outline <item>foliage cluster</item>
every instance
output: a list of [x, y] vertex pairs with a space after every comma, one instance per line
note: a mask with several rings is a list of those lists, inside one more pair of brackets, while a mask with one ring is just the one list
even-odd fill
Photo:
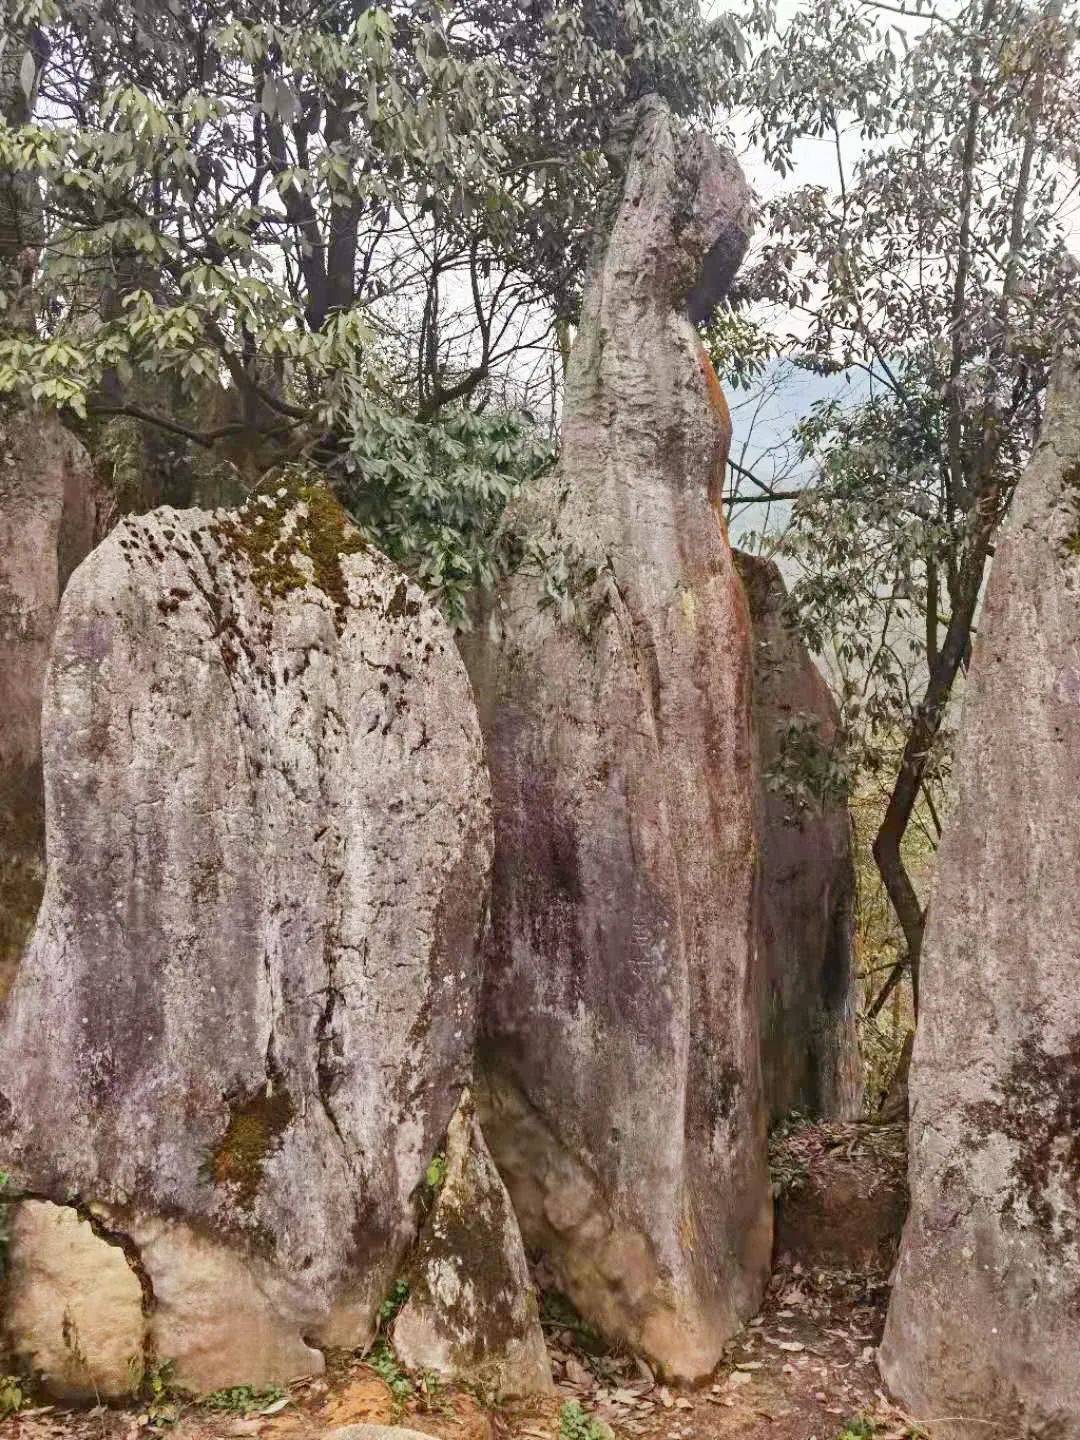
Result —
[[578, 1401], [567, 1401], [561, 1406], [559, 1420], [559, 1440], [611, 1440], [611, 1430], [606, 1424], [589, 1415]]
[[262, 1389], [246, 1385], [225, 1388], [211, 1393], [204, 1398], [202, 1403], [209, 1409], [213, 1411], [244, 1415], [262, 1410], [275, 1402], [284, 1398], [285, 1392], [280, 1386], [273, 1386]]
[[[795, 502], [778, 548], [796, 577], [790, 606], [812, 648], [826, 657], [838, 688], [853, 775], [886, 791], [874, 852], [904, 936], [901, 960], [916, 972], [926, 909], [904, 861], [903, 839], [920, 805], [936, 827], [947, 798], [952, 687], [966, 665], [983, 582], [996, 534], [1038, 430], [1053, 353], [1080, 336], [1080, 275], [1068, 247], [1077, 232], [1080, 99], [1076, 60], [1080, 10], [1074, 0], [906, 0], [889, 7], [862, 0], [807, 0], [793, 12], [753, 0], [744, 16], [751, 56], [728, 92], [744, 113], [748, 132], [781, 177], [793, 173], [798, 147], [811, 140], [832, 157], [834, 183], [784, 187], [765, 205], [765, 235], [740, 285], [777, 323], [771, 335], [751, 332], [737, 347], [758, 375], [781, 353], [800, 371], [844, 377], [847, 397], [822, 400], [797, 430]], [[766, 504], [775, 517], [776, 476], [735, 475], [732, 498], [740, 505]]]
[[284, 461], [300, 460], [328, 478], [368, 532], [464, 618], [464, 591], [494, 578], [502, 564], [493, 524], [514, 489], [548, 460], [566, 327], [576, 313], [589, 228], [612, 170], [606, 152], [610, 122], [640, 94], [658, 89], [681, 114], [708, 116], [742, 40], [728, 17], [706, 24], [695, 0], [383, 0], [351, 0], [313, 8], [303, 0], [196, 0], [191, 4], [145, 0], [3, 0], [6, 45], [0, 58], [0, 179], [8, 177], [0, 226], [0, 391], [52, 405], [87, 423], [120, 414], [204, 448], [240, 454], [249, 479]]
[[366, 1358], [366, 1362], [374, 1372], [382, 1378], [390, 1390], [396, 1405], [400, 1406], [414, 1395], [414, 1384], [399, 1362], [392, 1346], [383, 1335], [377, 1342]]
[[0, 1375], [0, 1420], [6, 1419], [24, 1407], [28, 1399], [21, 1381], [17, 1376], [9, 1375]]

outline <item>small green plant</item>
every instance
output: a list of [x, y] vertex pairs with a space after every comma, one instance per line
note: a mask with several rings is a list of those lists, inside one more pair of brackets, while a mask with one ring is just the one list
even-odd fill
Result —
[[244, 1415], [263, 1409], [286, 1395], [283, 1388], [275, 1386], [262, 1389], [241, 1385], [218, 1390], [206, 1396], [203, 1402], [207, 1408], [216, 1411]]
[[[137, 1379], [133, 1388], [141, 1389], [146, 1398], [145, 1413], [152, 1425], [169, 1425], [175, 1423], [179, 1416], [179, 1394], [174, 1379], [174, 1361], [165, 1360], [142, 1372], [141, 1382]], [[133, 1376], [137, 1376], [143, 1360], [139, 1357], [128, 1363]]]
[[409, 1298], [409, 1285], [407, 1280], [399, 1278], [394, 1283], [389, 1294], [379, 1306], [379, 1329], [384, 1330], [388, 1328]]
[[399, 1409], [414, 1393], [414, 1385], [402, 1368], [390, 1344], [381, 1337], [367, 1357], [366, 1362], [384, 1381], [390, 1390]]
[[438, 1153], [430, 1161], [425, 1173], [425, 1184], [431, 1191], [436, 1192], [440, 1189], [445, 1180], [447, 1172], [447, 1161], [445, 1155]]
[[443, 1382], [439, 1375], [432, 1371], [426, 1370], [420, 1374], [416, 1383], [417, 1394], [421, 1410], [426, 1413], [449, 1415], [453, 1415], [453, 1409], [448, 1400]]
[[448, 1168], [447, 1160], [443, 1153], [435, 1153], [426, 1168], [423, 1180], [418, 1189], [418, 1201], [421, 1212], [424, 1216], [428, 1215], [434, 1207], [440, 1191], [446, 1179]]
[[836, 1440], [872, 1440], [878, 1429], [876, 1423], [867, 1416], [858, 1416], [846, 1422]]
[[18, 1377], [8, 1375], [0, 1377], [0, 1421], [15, 1414], [25, 1406], [28, 1398]]
[[611, 1440], [612, 1431], [606, 1424], [589, 1415], [578, 1401], [568, 1401], [561, 1406], [559, 1429], [560, 1440]]

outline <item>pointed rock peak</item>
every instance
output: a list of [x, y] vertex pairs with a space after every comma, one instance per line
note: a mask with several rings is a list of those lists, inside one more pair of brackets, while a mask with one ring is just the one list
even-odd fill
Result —
[[462, 645], [476, 690], [492, 777], [497, 839], [483, 1007], [484, 1128], [531, 1252], [542, 1252], [559, 1286], [598, 1331], [644, 1353], [675, 1377], [698, 1379], [715, 1367], [727, 1339], [758, 1306], [770, 1258], [771, 1225], [759, 1056], [758, 963], [754, 913], [756, 774], [751, 722], [751, 633], [746, 601], [715, 504], [730, 444], [730, 422], [685, 305], [710, 249], [729, 236], [737, 258], [748, 230], [749, 193], [731, 156], [683, 131], [664, 106], [652, 99], [640, 107], [606, 244], [592, 266], [568, 377], [561, 461], [513, 515], [541, 536], [552, 563], [548, 574], [523, 569], [501, 583], [491, 609], [498, 624], [479, 623]]
[[729, 290], [753, 232], [756, 204], [734, 156], [704, 133], [688, 133], [663, 100], [651, 94], [623, 116], [613, 158], [621, 172], [611, 233], [605, 239], [605, 252], [609, 258], [636, 255], [634, 268], [618, 267], [627, 286], [651, 294], [658, 305], [686, 310], [694, 324], [704, 323]]
[[508, 1398], [546, 1394], [552, 1390], [552, 1378], [533, 1288], [515, 1213], [484, 1140], [471, 1098], [466, 1092], [448, 1128], [445, 1151], [429, 1168], [429, 1182], [437, 1188], [409, 1273], [410, 1297], [394, 1323], [393, 1342], [399, 1357], [410, 1368], [432, 1371], [448, 1379], [478, 1383], [496, 1396]]

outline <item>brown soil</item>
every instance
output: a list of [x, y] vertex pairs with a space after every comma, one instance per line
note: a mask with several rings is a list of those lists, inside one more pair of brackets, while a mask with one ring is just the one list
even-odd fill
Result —
[[773, 1139], [770, 1149], [771, 1166], [778, 1192], [776, 1207], [776, 1252], [779, 1259], [802, 1264], [804, 1268], [837, 1267], [884, 1280], [892, 1270], [908, 1205], [905, 1127], [900, 1125], [804, 1123]]

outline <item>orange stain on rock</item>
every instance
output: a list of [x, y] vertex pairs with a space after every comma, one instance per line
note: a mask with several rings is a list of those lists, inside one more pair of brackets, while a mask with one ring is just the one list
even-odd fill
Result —
[[728, 538], [722, 503], [723, 485], [732, 436], [732, 424], [729, 410], [720, 382], [705, 346], [702, 342], [699, 346], [699, 359], [705, 380], [710, 406], [720, 421], [723, 434], [722, 453], [710, 486], [710, 500], [719, 519], [725, 538]]

